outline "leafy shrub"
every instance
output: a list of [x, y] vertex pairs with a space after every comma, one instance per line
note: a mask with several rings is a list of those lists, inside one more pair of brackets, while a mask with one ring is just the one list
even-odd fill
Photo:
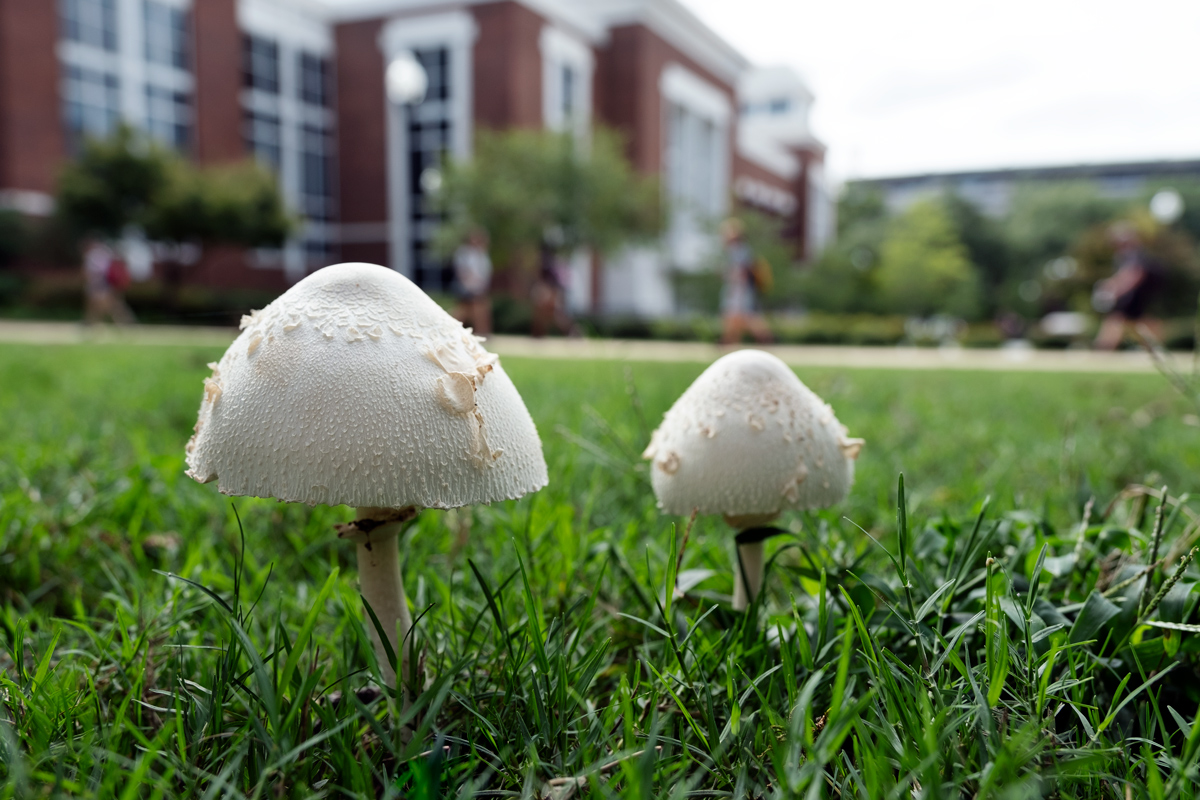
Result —
[[27, 239], [26, 230], [20, 215], [15, 212], [5, 209], [0, 209], [0, 268], [8, 265], [20, 255], [26, 247]]
[[57, 189], [57, 212], [77, 236], [92, 235], [115, 238], [131, 227], [144, 229], [151, 238], [176, 242], [219, 242], [255, 247], [280, 246], [296, 225], [286, 211], [275, 177], [258, 164], [246, 163], [201, 170], [148, 140], [124, 125], [105, 140], [88, 139], [81, 155], [61, 172]]
[[973, 317], [979, 310], [979, 281], [962, 242], [944, 206], [939, 201], [926, 201], [915, 204], [892, 223], [881, 247], [880, 264], [876, 277], [881, 309], [892, 313], [925, 316], [940, 312], [963, 317]]
[[627, 243], [653, 237], [662, 229], [662, 210], [657, 183], [638, 174], [625, 155], [623, 141], [617, 133], [602, 128], [594, 130], [586, 148], [568, 134], [535, 130], [479, 131], [473, 157], [469, 162], [448, 161], [444, 166], [443, 183], [435, 199], [447, 216], [435, 239], [438, 252], [449, 256], [472, 228], [482, 228], [490, 236], [492, 257], [500, 269], [529, 260], [553, 230], [556, 246], [569, 253], [583, 246], [608, 253]]

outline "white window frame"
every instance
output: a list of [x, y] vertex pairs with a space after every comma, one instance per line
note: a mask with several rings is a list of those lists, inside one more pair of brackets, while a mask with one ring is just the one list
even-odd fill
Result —
[[[278, 0], [240, 0], [237, 11], [240, 32], [272, 40], [278, 47], [279, 91], [275, 93], [243, 88], [241, 97], [243, 110], [273, 115], [279, 122], [279, 146], [280, 164], [278, 174], [280, 190], [288, 207], [298, 212], [304, 209], [302, 164], [302, 128], [307, 125], [323, 128], [333, 137], [337, 135], [333, 108], [317, 108], [301, 101], [299, 89], [299, 53], [303, 51], [332, 61], [334, 48], [332, 32], [327, 24], [298, 13], [295, 4]], [[286, 242], [283, 249], [283, 266], [286, 280], [295, 282], [309, 271], [303, 233], [313, 234], [311, 238], [333, 241], [336, 225], [320, 220], [305, 220], [303, 232]], [[333, 202], [337, 202], [337, 176], [332, 173], [329, 177], [333, 193]], [[258, 260], [262, 266], [273, 267], [276, 262], [268, 257]], [[336, 143], [332, 149], [336, 158]]]
[[[76, 66], [112, 74], [117, 77], [120, 95], [120, 117], [143, 128], [147, 122], [147, 84], [191, 96], [194, 110], [195, 79], [191, 70], [182, 70], [172, 66], [148, 63], [146, 56], [144, 0], [115, 0], [115, 18], [117, 50], [113, 51], [60, 38], [56, 49], [60, 62], [65, 66]], [[163, 4], [191, 13], [192, 0], [157, 0]], [[195, 130], [193, 118], [192, 134]]]
[[[438, 48], [448, 49], [451, 77], [450, 94], [451, 154], [458, 159], [469, 159], [472, 151], [473, 121], [473, 46], [479, 30], [470, 12], [460, 10], [417, 17], [396, 18], [383, 25], [378, 40], [385, 66], [405, 51]], [[408, 277], [413, 277], [409, 231], [408, 162], [408, 134], [404, 111], [384, 97], [387, 110], [388, 212], [390, 267]]]
[[[592, 49], [586, 42], [552, 25], [545, 25], [542, 29], [539, 43], [543, 69], [543, 122], [548, 129], [561, 132], [569, 129], [581, 139], [586, 137], [591, 125], [593, 100], [592, 89], [595, 59]], [[564, 113], [564, 93], [563, 72], [567, 67], [573, 71], [576, 82], [573, 118], [567, 119]]]
[[[659, 87], [663, 103], [663, 162], [664, 184], [668, 186], [668, 202], [670, 198], [672, 152], [671, 131], [671, 112], [673, 105], [682, 108], [686, 113], [711, 124], [712, 132], [708, 162], [711, 166], [710, 208], [704, 211], [718, 218], [728, 213], [731, 164], [731, 141], [730, 130], [734, 109], [728, 95], [717, 87], [681, 65], [672, 62], [666, 66], [660, 76]], [[711, 233], [707, 233], [695, 209], [671, 208], [667, 237], [667, 244], [673, 265], [694, 272], [702, 267], [705, 254], [711, 251], [716, 243]]]

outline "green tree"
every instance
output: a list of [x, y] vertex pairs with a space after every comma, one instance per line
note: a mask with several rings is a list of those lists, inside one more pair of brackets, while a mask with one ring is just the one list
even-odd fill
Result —
[[854, 182], [846, 185], [838, 200], [837, 231], [840, 236], [864, 224], [878, 223], [887, 219], [888, 214], [883, 193], [879, 188], [868, 184]]
[[1163, 189], [1173, 189], [1180, 194], [1184, 202], [1183, 212], [1180, 218], [1171, 227], [1187, 234], [1193, 243], [1200, 246], [1200, 180], [1193, 178], [1161, 179], [1149, 182], [1140, 199], [1139, 205], [1146, 208], [1154, 194]]
[[176, 242], [225, 243], [254, 247], [281, 245], [295, 225], [286, 211], [274, 177], [262, 167], [251, 162], [202, 170], [174, 153], [157, 146], [126, 125], [104, 140], [87, 140], [80, 156], [64, 168], [57, 185], [57, 211], [77, 235], [119, 236], [129, 227], [142, 228], [152, 238]]
[[551, 230], [563, 251], [586, 247], [606, 254], [629, 242], [651, 238], [662, 230], [661, 202], [656, 181], [639, 176], [625, 156], [621, 138], [610, 130], [596, 129], [586, 144], [565, 133], [515, 129], [504, 131], [481, 131], [476, 137], [474, 157], [468, 161], [447, 161], [438, 199], [447, 216], [437, 235], [438, 249], [445, 255], [453, 250], [471, 228], [480, 227], [489, 233], [494, 260], [502, 268], [534, 253]]
[[966, 249], [968, 258], [977, 270], [981, 286], [981, 311], [986, 315], [994, 314], [998, 310], [1000, 291], [1011, 269], [1012, 254], [1010, 245], [999, 222], [984, 215], [973, 203], [957, 194], [947, 194], [941, 200], [959, 238]]
[[1066, 181], [1023, 185], [1017, 188], [1003, 229], [1012, 251], [1012, 263], [1006, 283], [1012, 285], [1038, 276], [1048, 261], [1068, 254], [1076, 240], [1092, 226], [1112, 220], [1120, 213], [1123, 203], [1101, 196], [1095, 183], [1085, 181]]
[[873, 278], [878, 267], [882, 244], [887, 232], [889, 218], [882, 192], [869, 185], [851, 183], [846, 186], [838, 200], [838, 237], [812, 264], [801, 271], [795, 284], [803, 305], [814, 310], [838, 313], [858, 313], [878, 310]]
[[935, 199], [916, 203], [891, 223], [881, 248], [880, 265], [875, 277], [881, 308], [888, 312], [923, 316], [935, 313], [948, 313], [969, 318], [976, 316], [979, 310], [979, 279], [943, 202]]
[[174, 160], [168, 172], [168, 178], [161, 192], [147, 210], [142, 222], [149, 237], [156, 240], [179, 242], [221, 242], [253, 247], [280, 246], [296, 225], [284, 206], [274, 175], [257, 163], [249, 162], [198, 170], [185, 162]]
[[107, 139], [87, 139], [79, 157], [65, 167], [58, 179], [56, 204], [59, 214], [80, 235], [119, 236], [126, 227], [140, 224], [155, 200], [165, 188], [172, 157], [165, 151], [149, 143], [128, 126], [121, 126]]
[[0, 209], [0, 267], [8, 266], [25, 248], [27, 240], [25, 228], [21, 218], [18, 213], [5, 209]]

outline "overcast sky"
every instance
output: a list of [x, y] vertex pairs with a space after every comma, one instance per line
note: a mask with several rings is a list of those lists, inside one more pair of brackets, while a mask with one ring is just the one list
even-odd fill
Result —
[[1001, 0], [682, 0], [757, 64], [784, 63], [797, 67], [816, 95], [812, 127], [829, 147], [829, 163], [838, 179], [975, 168], [1170, 158], [1200, 158], [1200, 0]]
[[1200, 0], [806, 0], [681, 0], [757, 64], [788, 63], [799, 70], [816, 94], [813, 129], [828, 145], [830, 169], [838, 179], [979, 168], [1170, 158], [1200, 158]]

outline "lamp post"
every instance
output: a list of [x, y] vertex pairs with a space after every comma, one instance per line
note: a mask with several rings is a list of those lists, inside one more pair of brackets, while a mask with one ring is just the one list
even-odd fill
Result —
[[1152, 215], [1160, 223], [1168, 226], [1179, 220], [1185, 210], [1184, 201], [1180, 193], [1172, 188], [1166, 188], [1157, 192], [1150, 200], [1149, 207]]
[[385, 75], [385, 85], [388, 98], [391, 103], [402, 106], [419, 104], [424, 99], [428, 86], [428, 77], [426, 71], [412, 52], [407, 50], [401, 52], [388, 63]]
[[428, 87], [428, 74], [411, 50], [402, 50], [389, 61], [385, 73], [385, 88], [389, 109], [389, 195], [391, 203], [390, 238], [391, 267], [413, 278], [408, 244], [410, 205], [408, 170], [408, 109], [421, 103], [425, 98]]

